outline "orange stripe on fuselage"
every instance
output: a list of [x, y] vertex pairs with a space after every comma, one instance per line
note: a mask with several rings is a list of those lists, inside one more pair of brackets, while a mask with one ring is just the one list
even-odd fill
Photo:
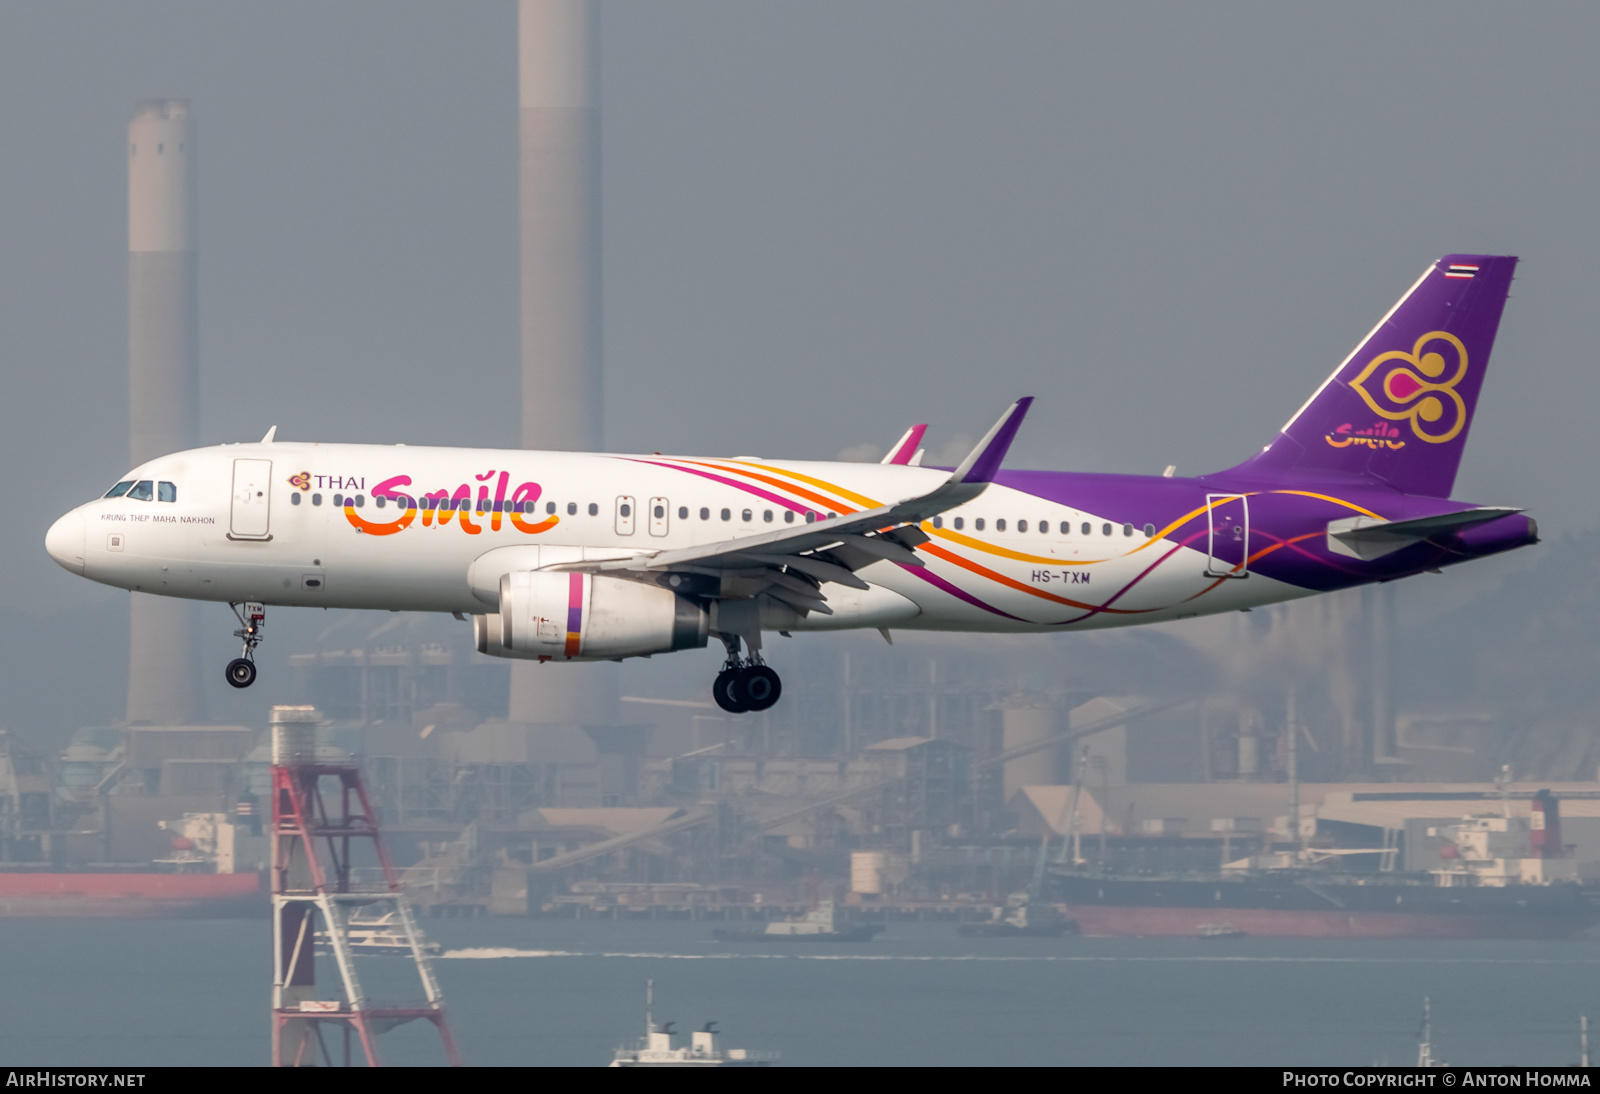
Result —
[[936, 545], [924, 544], [920, 549], [997, 583], [1045, 600], [1082, 610], [1099, 611], [1115, 614], [1144, 614], [1155, 609], [1115, 609], [1073, 600], [1040, 590], [996, 572]]

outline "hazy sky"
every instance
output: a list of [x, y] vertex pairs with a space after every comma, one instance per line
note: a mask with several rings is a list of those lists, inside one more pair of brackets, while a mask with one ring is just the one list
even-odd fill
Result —
[[[1456, 496], [1530, 508], [1551, 533], [1592, 526], [1600, 316], [1593, 273], [1600, 174], [1600, 8], [1590, 5], [853, 2], [604, 3], [601, 11], [606, 429], [610, 449], [823, 457], [891, 442], [910, 421], [930, 421], [935, 452], [980, 433], [1013, 397], [1039, 396], [1011, 463], [1088, 470], [1205, 472], [1240, 461], [1264, 442], [1434, 257], [1458, 250], [1523, 256]], [[126, 463], [126, 123], [137, 98], [189, 97], [199, 123], [202, 433], [207, 442], [254, 440], [275, 423], [281, 438], [501, 446], [517, 437], [515, 6], [514, 2], [0, 2], [0, 241], [0, 452], [7, 464], [0, 621], [70, 648], [86, 627], [125, 643], [125, 596], [61, 572], [41, 549], [51, 519], [114, 482]]]

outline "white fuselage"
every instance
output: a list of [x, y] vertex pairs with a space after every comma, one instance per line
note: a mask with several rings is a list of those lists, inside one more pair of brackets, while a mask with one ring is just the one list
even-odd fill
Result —
[[[105, 497], [74, 508], [51, 528], [47, 548], [62, 565], [106, 585], [173, 597], [282, 605], [481, 614], [496, 611], [497, 574], [473, 576], [473, 563], [493, 550], [504, 569], [529, 569], [684, 548], [769, 532], [806, 520], [851, 513], [931, 491], [948, 476], [943, 470], [894, 465], [278, 442], [219, 446], [163, 456], [129, 472], [124, 481], [153, 483], [151, 498]], [[1207, 554], [1086, 511], [996, 484], [975, 499], [921, 526], [933, 539], [919, 551], [926, 572], [884, 560], [858, 571], [871, 590], [824, 585], [832, 616], [812, 614], [786, 626], [817, 630], [875, 627], [986, 631], [1034, 631], [1127, 625], [1228, 610], [1308, 595], [1308, 591], [1254, 573], [1249, 581], [1218, 582], [1206, 576]], [[1083, 612], [1116, 595], [1118, 613]]]

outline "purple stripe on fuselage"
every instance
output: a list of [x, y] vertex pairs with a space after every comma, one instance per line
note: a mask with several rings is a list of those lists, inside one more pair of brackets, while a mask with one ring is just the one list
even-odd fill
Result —
[[990, 613], [1009, 619], [1025, 622], [1021, 617], [1010, 614], [985, 602], [937, 575], [929, 572], [926, 567], [914, 567], [899, 563], [895, 563], [904, 571], [922, 579], [954, 597]]
[[[1329, 521], [1374, 513], [1381, 520], [1404, 520], [1462, 511], [1475, 506], [1445, 499], [1412, 495], [1343, 476], [1306, 476], [1304, 480], [1264, 482], [1259, 477], [1235, 473], [1189, 478], [1037, 471], [1001, 471], [995, 484], [1119, 524], [1165, 529], [1187, 515], [1190, 519], [1165, 534], [1205, 554], [1207, 494], [1244, 494], [1248, 499], [1251, 534], [1247, 552], [1256, 558], [1249, 570], [1304, 589], [1328, 591], [1401, 576], [1507, 549], [1533, 541], [1494, 521], [1456, 548], [1444, 546], [1458, 541], [1442, 537], [1435, 544], [1421, 544], [1366, 562], [1328, 551], [1324, 532]], [[968, 508], [991, 507], [989, 515], [1017, 519], [1048, 519], [1055, 514], [1025, 512], [1025, 502], [984, 498]], [[1012, 535], [1001, 540], [1007, 547], [1025, 546], [1027, 539]], [[1088, 540], [1111, 544], [1096, 528]]]

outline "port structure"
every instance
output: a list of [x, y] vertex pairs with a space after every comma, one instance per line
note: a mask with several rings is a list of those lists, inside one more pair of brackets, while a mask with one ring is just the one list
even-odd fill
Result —
[[[273, 929], [272, 1063], [276, 1066], [351, 1066], [357, 1041], [368, 1066], [381, 1066], [376, 1036], [407, 1022], [425, 1020], [436, 1026], [450, 1066], [462, 1066], [446, 1017], [443, 999], [412, 910], [385, 846], [357, 764], [317, 762], [314, 723], [273, 726], [271, 870]], [[349, 931], [350, 917], [359, 910], [388, 913], [407, 940], [421, 989], [421, 999], [407, 1003], [376, 1002], [366, 996], [356, 969]], [[368, 839], [382, 869], [382, 884], [354, 883], [351, 852]], [[323, 940], [338, 972], [338, 985], [318, 986], [315, 973], [318, 944]], [[324, 1029], [334, 1030], [338, 1041], [331, 1047]]]

